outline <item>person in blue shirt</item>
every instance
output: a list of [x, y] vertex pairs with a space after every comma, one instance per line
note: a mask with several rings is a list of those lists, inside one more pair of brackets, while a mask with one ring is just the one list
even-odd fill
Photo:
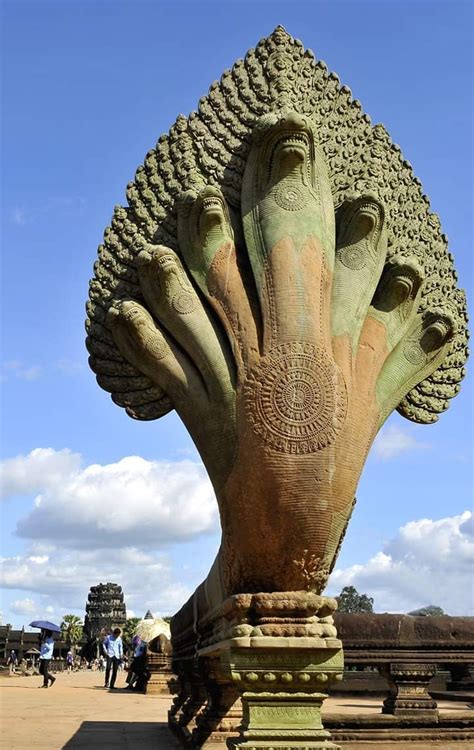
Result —
[[56, 679], [53, 675], [49, 673], [49, 668], [52, 657], [53, 659], [54, 641], [51, 631], [47, 630], [42, 631], [43, 639], [41, 644], [39, 660], [39, 671], [43, 678], [43, 683], [42, 688], [48, 688], [48, 682], [50, 682], [49, 687], [53, 685]]
[[109, 687], [109, 677], [110, 679], [110, 688], [112, 691], [115, 687], [115, 684], [118, 667], [123, 657], [123, 648], [121, 636], [121, 629], [117, 627], [103, 641], [103, 651], [106, 659], [105, 683], [104, 687]]

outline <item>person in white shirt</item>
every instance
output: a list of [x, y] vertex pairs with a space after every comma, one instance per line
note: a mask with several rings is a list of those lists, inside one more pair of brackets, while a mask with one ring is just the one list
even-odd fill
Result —
[[43, 639], [41, 644], [39, 660], [39, 671], [43, 678], [43, 683], [42, 688], [48, 688], [48, 681], [50, 682], [50, 686], [52, 686], [56, 679], [53, 675], [49, 673], [49, 668], [51, 660], [53, 656], [54, 646], [54, 639], [50, 630], [43, 630]]
[[115, 684], [118, 667], [123, 657], [123, 648], [121, 636], [121, 629], [117, 627], [113, 631], [113, 633], [108, 635], [103, 642], [103, 651], [107, 659], [106, 663], [105, 682], [104, 687], [109, 687], [109, 677], [110, 679], [110, 687], [111, 691], [115, 688]]

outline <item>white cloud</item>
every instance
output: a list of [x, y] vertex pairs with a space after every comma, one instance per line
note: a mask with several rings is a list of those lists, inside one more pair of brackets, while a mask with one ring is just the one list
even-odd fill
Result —
[[12, 360], [3, 364], [2, 380], [8, 379], [8, 376], [27, 381], [32, 381], [38, 379], [41, 375], [43, 371], [42, 367], [38, 365], [26, 365], [18, 360]]
[[58, 371], [63, 375], [73, 377], [81, 374], [86, 372], [86, 366], [84, 362], [80, 361], [73, 360], [68, 358], [62, 358], [56, 362], [54, 367]]
[[65, 477], [75, 474], [80, 466], [80, 455], [73, 453], [67, 449], [57, 451], [51, 448], [38, 448], [33, 450], [26, 456], [21, 455], [14, 458], [4, 460], [0, 464], [0, 486], [1, 496], [6, 498], [11, 496], [32, 493], [59, 486]]
[[37, 492], [32, 511], [17, 522], [18, 536], [40, 540], [61, 540], [74, 547], [157, 546], [172, 542], [188, 540], [200, 534], [215, 531], [218, 527], [218, 511], [211, 484], [202, 465], [188, 460], [176, 462], [149, 461], [137, 456], [130, 456], [108, 465], [92, 464], [82, 469], [80, 455], [66, 450], [58, 451], [49, 448], [33, 450], [28, 456], [20, 456], [4, 461], [0, 468], [4, 496]]
[[42, 372], [42, 368], [37, 365], [27, 367], [22, 370], [18, 373], [18, 377], [27, 381], [36, 380], [40, 376]]
[[123, 586], [127, 607], [141, 615], [149, 609], [156, 613], [168, 614], [176, 611], [191, 594], [201, 575], [202, 559], [195, 559], [191, 575], [175, 575], [171, 555], [181, 558], [173, 547], [173, 543], [190, 542], [200, 535], [218, 530], [218, 511], [211, 484], [201, 464], [188, 460], [175, 462], [147, 461], [137, 456], [130, 456], [112, 464], [83, 466], [80, 455], [67, 450], [57, 451], [51, 448], [37, 448], [28, 455], [9, 459], [0, 464], [0, 479], [5, 498], [36, 493], [32, 508], [17, 521], [17, 534], [29, 540], [26, 552], [3, 558], [0, 567], [0, 585], [11, 592], [12, 598], [18, 597], [6, 613], [8, 621], [27, 619], [26, 604], [21, 605], [20, 590], [38, 605], [33, 617], [60, 622], [64, 614], [70, 612], [82, 616], [90, 586], [111, 581]]
[[406, 612], [430, 604], [440, 605], [450, 615], [474, 614], [474, 597], [472, 573], [474, 568], [474, 541], [472, 512], [466, 511], [459, 515], [436, 520], [422, 519], [410, 522], [401, 527], [396, 536], [385, 544], [384, 548], [366, 563], [353, 565], [343, 570], [336, 569], [330, 579], [330, 591], [337, 594], [344, 586], [352, 585], [362, 592], [374, 597], [376, 611]]
[[[0, 583], [4, 588], [32, 592], [39, 601], [33, 614], [42, 617], [54, 613], [60, 621], [65, 613], [76, 611], [83, 617], [88, 592], [91, 585], [109, 581], [119, 583], [123, 588], [127, 608], [141, 616], [149, 608], [154, 612], [165, 614], [175, 612], [191, 594], [193, 590], [175, 579], [169, 558], [161, 553], [143, 551], [133, 547], [114, 550], [90, 550], [72, 551], [61, 549], [52, 551], [47, 561], [38, 561], [39, 556], [33, 554], [3, 558], [0, 575]], [[20, 615], [30, 615], [31, 610], [17, 602], [10, 606], [10, 611]], [[31, 599], [24, 599], [23, 602], [31, 602]]]
[[11, 221], [18, 226], [22, 226], [26, 224], [27, 221], [26, 212], [24, 208], [20, 206], [15, 206], [11, 212]]
[[10, 610], [14, 613], [19, 615], [32, 616], [37, 613], [37, 605], [32, 599], [28, 598], [13, 601], [10, 605]]
[[404, 452], [424, 447], [424, 444], [418, 442], [414, 437], [395, 425], [389, 425], [381, 430], [374, 441], [373, 448], [373, 452], [376, 457], [383, 460], [388, 460], [393, 458]]
[[[17, 520], [17, 534], [29, 540], [25, 552], [1, 560], [0, 585], [13, 593], [22, 591], [38, 604], [35, 616], [60, 622], [64, 613], [76, 613], [83, 617], [89, 586], [102, 582], [116, 582], [122, 585], [129, 608], [140, 615], [150, 609], [155, 613], [167, 614], [176, 611], [191, 594], [201, 575], [201, 559], [195, 561], [191, 574], [183, 577], [174, 573], [171, 555], [179, 556], [172, 544], [192, 541], [202, 534], [218, 531], [218, 511], [211, 484], [201, 464], [188, 460], [176, 462], [153, 462], [133, 455], [107, 465], [92, 464], [84, 467], [79, 454], [47, 448], [34, 450], [28, 455], [9, 459], [0, 464], [0, 478], [4, 496], [8, 498], [24, 494], [36, 495], [29, 511]], [[19, 604], [6, 611], [9, 621], [21, 613]]]

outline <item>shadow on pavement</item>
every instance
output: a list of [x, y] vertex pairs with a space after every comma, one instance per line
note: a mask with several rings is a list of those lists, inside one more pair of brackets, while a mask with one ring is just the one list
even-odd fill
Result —
[[98, 721], [84, 721], [70, 740], [63, 746], [62, 750], [128, 750], [135, 747], [141, 750], [177, 750], [179, 746], [175, 738], [169, 730], [166, 722], [144, 722]]

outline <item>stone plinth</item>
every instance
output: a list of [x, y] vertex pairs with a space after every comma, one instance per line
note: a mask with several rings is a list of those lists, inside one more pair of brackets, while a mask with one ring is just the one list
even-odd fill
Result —
[[402, 663], [393, 663], [383, 667], [382, 672], [389, 682], [390, 693], [383, 705], [382, 712], [399, 716], [416, 716], [423, 715], [428, 717], [437, 718], [438, 714], [437, 703], [428, 693], [428, 687], [431, 680], [436, 673], [436, 667], [430, 664]]
[[321, 706], [330, 683], [342, 678], [343, 661], [342, 648], [331, 620], [335, 601], [302, 591], [237, 595], [228, 599], [205, 620], [200, 633], [196, 634], [187, 618], [188, 611], [185, 607], [172, 623], [172, 629], [177, 628], [173, 668], [179, 676], [180, 689], [169, 715], [170, 726], [193, 747], [200, 748], [227, 740], [228, 747], [306, 749], [335, 748], [321, 722]]
[[250, 750], [256, 748], [284, 747], [290, 750], [300, 748], [323, 749], [336, 748], [321, 721], [321, 707], [326, 696], [325, 689], [330, 682], [341, 677], [343, 662], [341, 643], [337, 638], [331, 639], [265, 636], [236, 638], [216, 644], [202, 651], [201, 659], [218, 659], [223, 682], [227, 678], [237, 689], [242, 701], [242, 721], [238, 736], [228, 746]]
[[146, 690], [147, 694], [165, 695], [170, 693], [170, 681], [174, 680], [173, 674], [171, 668], [171, 659], [163, 654], [159, 654], [149, 651], [147, 654], [147, 666], [150, 673], [150, 677], [148, 681]]

